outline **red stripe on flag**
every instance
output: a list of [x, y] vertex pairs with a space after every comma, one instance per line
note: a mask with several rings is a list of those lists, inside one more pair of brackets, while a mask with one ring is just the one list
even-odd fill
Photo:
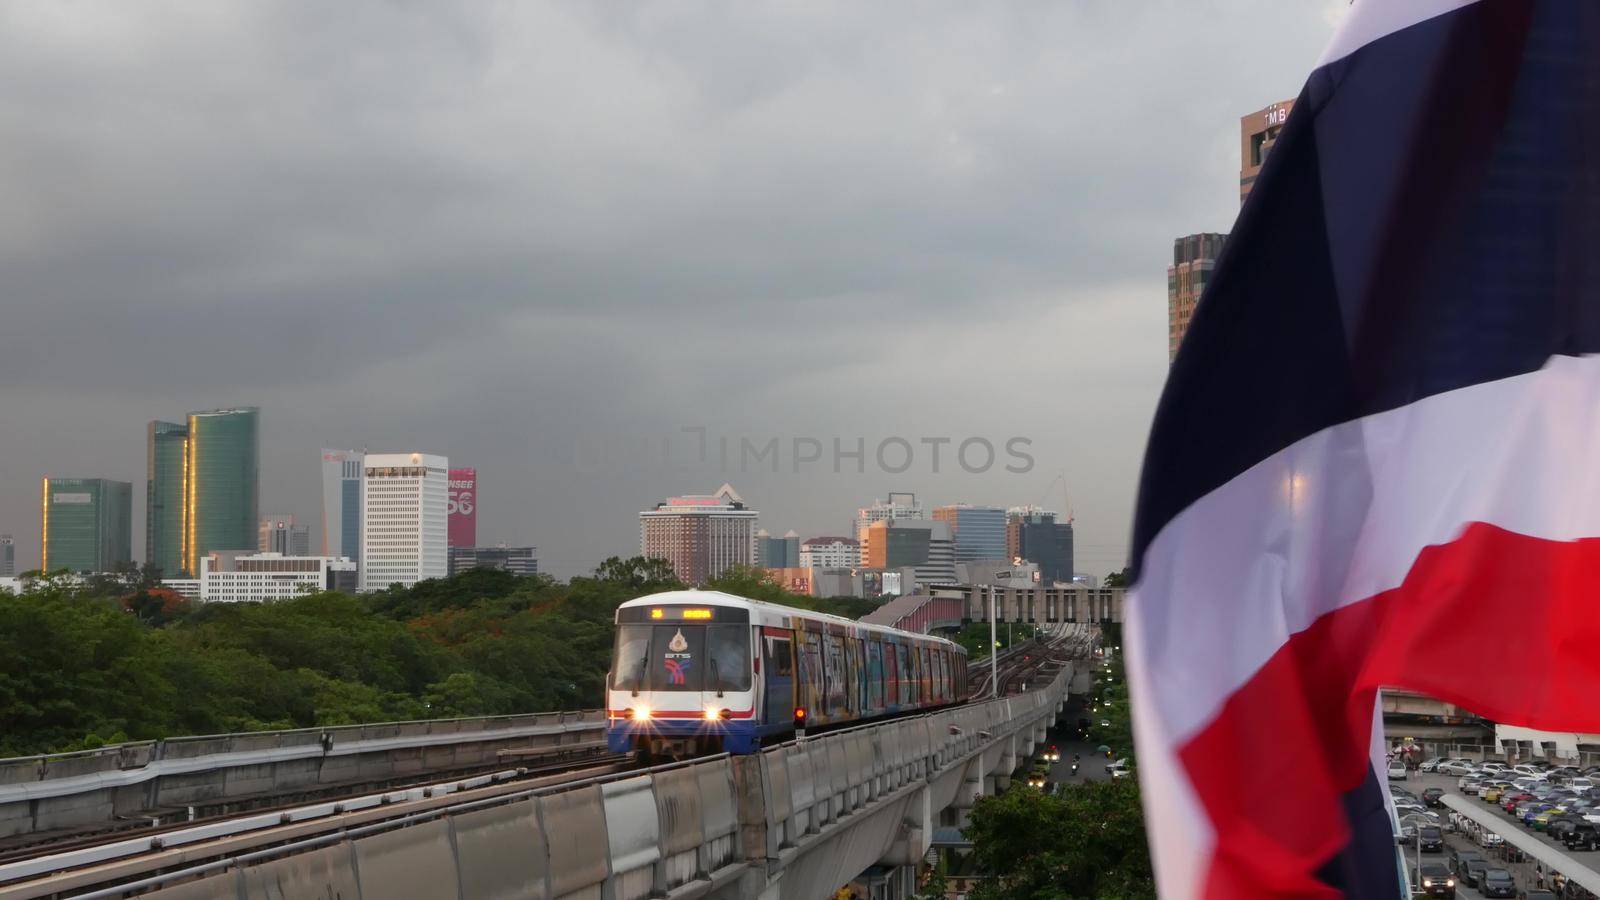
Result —
[[1217, 718], [1182, 747], [1178, 755], [1217, 833], [1205, 895], [1210, 896], [1337, 896], [1311, 874], [1344, 846], [1349, 836], [1340, 797], [1362, 784], [1368, 766], [1374, 696], [1380, 686], [1417, 690], [1499, 722], [1555, 731], [1600, 731], [1600, 612], [1600, 539], [1553, 542], [1474, 522], [1455, 542], [1425, 548], [1400, 587], [1329, 613], [1292, 637], [1223, 707]]

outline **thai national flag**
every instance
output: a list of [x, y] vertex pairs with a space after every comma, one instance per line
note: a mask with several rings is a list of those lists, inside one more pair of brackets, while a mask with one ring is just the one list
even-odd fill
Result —
[[1358, 0], [1301, 93], [1234, 230], [1175, 362], [1153, 426], [1135, 523], [1135, 587], [1126, 623], [1142, 779], [1160, 886], [1164, 897], [1400, 896], [1390, 820], [1373, 760], [1382, 738], [1375, 697], [1385, 685], [1422, 691], [1498, 721], [1566, 732], [1600, 732], [1600, 2], [1596, 0]]

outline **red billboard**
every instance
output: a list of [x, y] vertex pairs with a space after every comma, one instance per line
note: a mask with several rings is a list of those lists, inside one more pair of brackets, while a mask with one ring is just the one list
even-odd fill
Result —
[[453, 468], [448, 471], [448, 546], [453, 547], [476, 547], [476, 470], [472, 468]]

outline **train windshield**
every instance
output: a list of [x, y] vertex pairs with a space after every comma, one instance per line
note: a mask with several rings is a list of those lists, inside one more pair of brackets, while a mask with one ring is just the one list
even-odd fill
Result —
[[612, 689], [650, 691], [744, 691], [750, 688], [749, 626], [741, 624], [712, 625], [674, 624], [624, 624], [618, 627], [612, 682]]

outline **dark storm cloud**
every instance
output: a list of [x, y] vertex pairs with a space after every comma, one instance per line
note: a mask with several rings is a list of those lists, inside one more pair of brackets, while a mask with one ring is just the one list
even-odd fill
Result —
[[[633, 511], [660, 494], [715, 486], [629, 472], [607, 479], [575, 479], [548, 450], [570, 433], [654, 433], [697, 422], [769, 434], [808, 430], [1032, 428], [1052, 465], [1082, 485], [1079, 523], [1108, 547], [1124, 539], [1135, 459], [1165, 363], [1162, 270], [1174, 234], [1227, 227], [1234, 209], [1237, 116], [1295, 92], [1329, 30], [1327, 0], [1220, 0], [1214, 3], [468, 3], [8, 3], [0, 6], [0, 397], [9, 421], [30, 414], [39, 427], [0, 437], [0, 524], [27, 543], [35, 480], [49, 466], [139, 480], [139, 422], [203, 406], [258, 401], [266, 408], [267, 504], [314, 518], [317, 487], [305, 461], [318, 443], [440, 449], [485, 471], [485, 529], [574, 561], [630, 548]], [[851, 507], [894, 486], [870, 479], [819, 484], [748, 478], [771, 525], [837, 531]], [[932, 480], [921, 487], [937, 501], [1034, 502], [1030, 485]], [[990, 361], [940, 368], [981, 341]], [[92, 439], [68, 421], [102, 421]]]

